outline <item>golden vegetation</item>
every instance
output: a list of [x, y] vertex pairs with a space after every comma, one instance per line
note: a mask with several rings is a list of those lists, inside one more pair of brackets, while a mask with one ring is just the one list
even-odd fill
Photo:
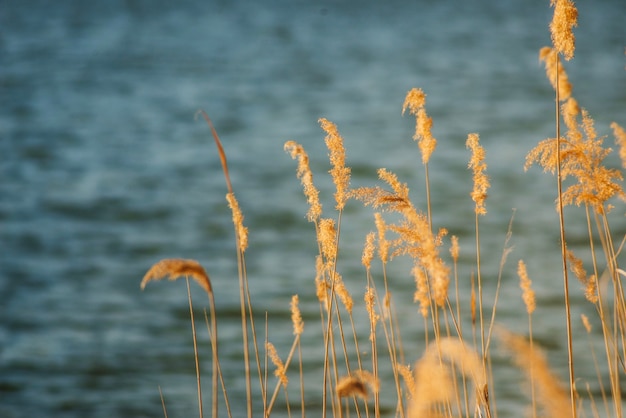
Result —
[[[314, 282], [320, 317], [317, 338], [324, 361], [317, 381], [304, 379], [301, 339], [305, 332], [298, 294], [290, 300], [293, 341], [287, 356], [281, 358], [273, 343], [266, 340], [259, 350], [244, 257], [248, 233], [230, 181], [226, 157], [217, 133], [206, 113], [200, 112], [210, 127], [222, 162], [237, 244], [242, 335], [246, 388], [245, 408], [248, 417], [255, 415], [271, 416], [280, 392], [289, 417], [296, 402], [290, 401], [290, 388], [298, 386], [300, 414], [321, 417], [379, 417], [383, 415], [409, 418], [498, 417], [496, 377], [502, 364], [493, 362], [492, 335], [529, 381], [530, 415], [550, 417], [600, 417], [598, 402], [603, 405], [606, 416], [621, 417], [626, 341], [626, 304], [621, 280], [626, 274], [617, 261], [625, 241], [615, 243], [608, 219], [612, 198], [623, 197], [621, 170], [604, 165], [612, 149], [603, 147], [604, 138], [597, 135], [592, 117], [572, 97], [572, 88], [558, 54], [570, 61], [574, 53], [573, 27], [577, 25], [577, 10], [570, 0], [551, 0], [555, 16], [550, 25], [553, 46], [540, 49], [540, 59], [545, 63], [548, 80], [555, 90], [556, 112], [556, 136], [542, 141], [527, 154], [525, 169], [537, 162], [544, 170], [557, 174], [557, 205], [561, 234], [568, 354], [569, 380], [560, 378], [550, 369], [546, 356], [533, 340], [533, 314], [541, 311], [525, 261], [519, 260], [517, 267], [521, 296], [528, 318], [528, 338], [514, 334], [496, 324], [498, 281], [490, 319], [484, 314], [479, 217], [487, 213], [485, 203], [491, 179], [486, 175], [486, 153], [476, 132], [468, 134], [466, 146], [471, 151], [468, 168], [472, 170], [473, 189], [469, 194], [475, 205], [475, 266], [472, 272], [458, 271], [462, 237], [453, 236], [447, 241], [447, 229], [432, 227], [428, 165], [437, 143], [431, 132], [433, 124], [425, 109], [426, 95], [422, 89], [410, 89], [402, 107], [415, 117], [415, 134], [426, 175], [427, 213], [423, 213], [411, 201], [409, 187], [387, 168], [377, 170], [381, 185], [351, 188], [343, 140], [335, 124], [326, 119], [319, 119], [329, 153], [331, 168], [329, 172], [335, 187], [335, 212], [324, 215], [309, 163], [309, 156], [300, 144], [288, 140], [283, 148], [298, 162], [297, 171], [309, 208], [306, 218], [314, 224], [319, 252], [315, 257], [316, 274]], [[351, 199], [375, 209], [373, 230], [366, 235], [361, 261], [366, 273], [360, 284], [362, 296], [352, 298], [338, 262], [343, 211]], [[604, 346], [603, 359], [591, 348], [596, 376], [575, 376], [573, 364], [589, 360], [573, 352], [568, 274], [570, 269], [582, 285], [582, 293], [597, 314]], [[212, 283], [202, 266], [194, 260], [164, 259], [148, 270], [141, 284], [168, 276], [171, 280], [181, 276], [194, 278], [210, 297], [211, 324], [207, 326], [212, 347], [213, 372], [212, 415], [218, 417], [217, 383], [220, 378], [227, 415], [233, 417], [219, 363]], [[402, 329], [388, 284], [387, 265], [401, 255], [411, 259], [410, 271], [404, 273], [415, 281], [416, 317], [424, 331], [422, 356], [417, 360], [419, 347], [405, 347], [403, 333], [415, 334], [415, 328]], [[588, 242], [591, 258], [588, 275], [584, 262], [566, 247], [563, 205], [583, 205], [587, 219]], [[617, 123], [611, 125], [623, 164], [626, 168], [626, 133]], [[600, 393], [584, 395], [578, 389], [595, 377]], [[470, 286], [469, 307], [460, 294], [460, 282], [464, 280]], [[196, 348], [199, 412], [203, 416], [198, 355]], [[505, 244], [500, 269], [507, 269], [506, 258], [512, 249]], [[591, 319], [582, 315], [582, 324], [591, 337]], [[195, 331], [191, 297], [188, 291], [195, 349]], [[563, 178], [570, 182], [565, 192], [560, 188]], [[273, 367], [275, 381], [270, 383], [267, 373]], [[288, 377], [290, 372], [299, 375], [298, 383]], [[252, 376], [256, 374], [259, 382], [252, 386]], [[561, 121], [568, 131], [561, 136]], [[450, 254], [440, 251], [445, 243]], [[462, 328], [470, 320], [471, 330]]]

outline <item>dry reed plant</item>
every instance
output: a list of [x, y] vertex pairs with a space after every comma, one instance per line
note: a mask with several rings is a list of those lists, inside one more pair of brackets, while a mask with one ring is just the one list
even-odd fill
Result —
[[[350, 186], [351, 169], [346, 164], [346, 150], [337, 126], [325, 117], [319, 120], [329, 154], [335, 203], [330, 213], [324, 213], [305, 149], [295, 141], [287, 141], [283, 147], [297, 163], [297, 173], [309, 208], [306, 216], [315, 229], [318, 253], [310, 257], [316, 269], [311, 288], [319, 303], [319, 350], [323, 363], [317, 376], [305, 375], [302, 341], [306, 332], [297, 294], [292, 297], [290, 305], [293, 340], [290, 349], [275, 346], [266, 336], [263, 360], [260, 355], [245, 261], [249, 234], [230, 179], [226, 156], [219, 137], [208, 115], [200, 110], [214, 137], [227, 187], [226, 201], [232, 212], [238, 269], [246, 416], [271, 416], [280, 401], [290, 417], [295, 401], [290, 400], [290, 388], [298, 384], [301, 415], [344, 417], [455, 418], [498, 418], [498, 375], [489, 346], [493, 333], [530, 381], [530, 406], [533, 417], [584, 417], [585, 406], [597, 418], [602, 408], [607, 416], [621, 417], [626, 355], [626, 308], [622, 279], [626, 274], [617, 261], [626, 240], [616, 241], [608, 220], [615, 198], [624, 198], [621, 170], [605, 165], [611, 149], [604, 147], [590, 114], [574, 100], [572, 86], [560, 58], [570, 61], [575, 53], [573, 29], [577, 23], [577, 9], [570, 0], [550, 0], [555, 12], [550, 27], [553, 46], [541, 48], [539, 55], [555, 93], [556, 137], [543, 140], [526, 156], [525, 170], [535, 163], [557, 176], [557, 207], [562, 256], [569, 378], [564, 385], [550, 369], [546, 357], [533, 340], [534, 318], [541, 310], [524, 260], [517, 263], [517, 273], [528, 320], [528, 338], [511, 333], [496, 323], [498, 297], [509, 254], [513, 218], [509, 225], [500, 262], [490, 320], [484, 318], [482, 263], [479, 217], [487, 215], [486, 202], [491, 179], [487, 175], [486, 153], [476, 132], [468, 134], [466, 143], [474, 187], [468, 194], [474, 203], [475, 221], [474, 237], [448, 236], [446, 228], [433, 226], [428, 168], [437, 143], [432, 133], [433, 121], [426, 111], [426, 93], [417, 87], [407, 92], [402, 111], [415, 115], [415, 135], [425, 170], [427, 207], [424, 214], [411, 199], [409, 186], [390, 170], [381, 167], [377, 173], [381, 184], [356, 188]], [[575, 386], [582, 378], [574, 375], [574, 363], [586, 360], [573, 352], [569, 271], [580, 281], [582, 293], [596, 312], [605, 352], [598, 353], [591, 347], [601, 399], [596, 399], [589, 388], [589, 400], [582, 399]], [[212, 348], [213, 388], [212, 397], [213, 417], [218, 417], [217, 383], [219, 378], [228, 417], [233, 416], [219, 362], [217, 327], [213, 290], [207, 272], [195, 260], [165, 259], [153, 265], [140, 284], [162, 278], [191, 277], [208, 293], [212, 318], [206, 322]], [[344, 208], [354, 200], [374, 209], [372, 230], [366, 234], [361, 260], [365, 272], [363, 279], [345, 275], [339, 246]], [[402, 330], [387, 273], [388, 264], [405, 255], [412, 264], [399, 280], [414, 281], [415, 327]], [[583, 206], [586, 216], [590, 259], [588, 266], [567, 247], [563, 206]], [[415, 362], [419, 348], [403, 345], [403, 335], [422, 327], [424, 354]], [[191, 294], [188, 290], [197, 374], [199, 413], [203, 415], [199, 357], [196, 343]], [[616, 123], [611, 124], [624, 169], [626, 165], [626, 132]], [[461, 261], [461, 241], [473, 239], [476, 253], [469, 270]], [[581, 317], [592, 344], [590, 318]], [[471, 320], [472, 335], [464, 334], [463, 323]], [[463, 289], [469, 290], [469, 302], [460, 296]], [[322, 401], [311, 407], [315, 395]], [[258, 385], [251, 384], [256, 372]]]

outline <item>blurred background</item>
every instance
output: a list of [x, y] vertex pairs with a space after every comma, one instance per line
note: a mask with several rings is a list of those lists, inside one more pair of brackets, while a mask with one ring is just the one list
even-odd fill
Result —
[[[568, 378], [554, 177], [536, 168], [523, 172], [524, 156], [542, 139], [554, 136], [554, 93], [537, 58], [540, 47], [550, 44], [548, 25], [552, 15], [548, 0], [414, 1], [214, 1], [110, 0], [105, 2], [4, 0], [0, 16], [0, 417], [61, 416], [65, 417], [162, 416], [160, 385], [170, 417], [196, 415], [196, 386], [185, 283], [152, 283], [141, 293], [138, 283], [151, 265], [165, 256], [200, 260], [212, 278], [218, 301], [222, 363], [236, 417], [244, 414], [245, 390], [242, 370], [237, 271], [234, 236], [219, 159], [207, 125], [193, 116], [202, 108], [211, 116], [228, 156], [233, 186], [251, 233], [246, 263], [262, 342], [267, 311], [270, 337], [284, 358], [290, 346], [289, 297], [298, 292], [305, 320], [304, 346], [311, 415], [318, 413], [321, 358], [319, 311], [313, 284], [317, 247], [313, 225], [305, 220], [307, 208], [296, 173], [296, 164], [283, 150], [284, 141], [295, 140], [307, 149], [327, 217], [335, 216], [327, 153], [317, 120], [322, 116], [336, 123], [343, 135], [354, 186], [375, 184], [377, 167], [387, 167], [409, 184], [415, 205], [425, 210], [424, 169], [413, 137], [414, 117], [400, 114], [406, 92], [414, 86], [424, 89], [438, 147], [430, 161], [434, 225], [459, 236], [462, 253], [460, 271], [462, 303], [469, 301], [469, 279], [474, 270], [474, 217], [466, 135], [477, 131], [486, 150], [491, 187], [481, 231], [486, 310], [490, 314], [508, 225], [515, 209], [511, 254], [505, 268], [496, 320], [513, 331], [528, 332], [516, 274], [517, 259], [525, 259], [538, 299], [533, 331], [559, 376]], [[625, 6], [623, 0], [579, 1], [576, 57], [566, 65], [577, 101], [590, 112], [607, 146], [614, 146], [609, 125], [613, 120], [626, 127]], [[359, 259], [365, 234], [374, 229], [372, 210], [352, 201], [343, 218], [339, 270], [360, 305], [366, 278]], [[390, 284], [403, 325], [407, 362], [414, 362], [424, 349], [423, 326], [411, 297], [414, 289], [409, 260], [399, 259], [390, 269]], [[528, 401], [520, 389], [522, 378], [495, 347], [496, 399], [501, 416], [515, 416]], [[572, 298], [581, 385], [598, 386], [579, 315], [583, 312], [595, 320], [594, 310], [573, 281]], [[571, 247], [587, 261], [584, 209], [574, 208], [565, 212]], [[200, 326], [201, 359], [205, 378], [205, 401], [209, 400], [210, 348]], [[623, 203], [616, 202], [611, 225], [618, 241], [626, 234]], [[192, 287], [199, 315], [207, 303], [200, 287]], [[364, 314], [357, 319], [366, 343], [369, 332]], [[393, 416], [394, 401], [382, 401], [388, 416]], [[621, 162], [612, 154], [606, 163], [617, 168]], [[274, 416], [288, 416], [280, 407]]]

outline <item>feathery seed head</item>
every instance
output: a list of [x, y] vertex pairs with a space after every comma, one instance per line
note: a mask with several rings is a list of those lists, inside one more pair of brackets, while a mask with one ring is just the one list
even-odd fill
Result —
[[335, 260], [337, 253], [337, 241], [336, 243], [337, 233], [335, 227], [335, 220], [328, 218], [322, 218], [319, 222], [318, 240], [321, 250], [326, 262], [330, 264]]
[[322, 206], [319, 200], [319, 191], [314, 185], [312, 172], [310, 168], [308, 155], [304, 150], [302, 146], [294, 141], [287, 141], [284, 146], [285, 151], [289, 152], [293, 160], [297, 157], [298, 161], [297, 176], [301, 181], [307, 201], [309, 205], [309, 210], [307, 214], [307, 217], [310, 222], [314, 222], [321, 216], [322, 210]]
[[577, 26], [577, 22], [578, 12], [573, 1], [569, 0], [551, 0], [550, 4], [554, 9], [553, 18], [549, 26], [551, 34], [551, 38], [554, 46], [559, 53], [563, 54], [564, 58], [569, 61], [574, 56], [575, 46], [575, 38], [572, 29]]
[[614, 122], [609, 126], [612, 128], [616, 143], [619, 147], [619, 155], [622, 163], [622, 167], [626, 169], [626, 131], [621, 126]]
[[280, 381], [284, 388], [286, 388], [288, 383], [288, 378], [287, 378], [285, 365], [278, 355], [276, 349], [272, 343], [268, 342], [266, 347], [270, 358], [276, 369], [274, 372], [274, 374]]
[[373, 341], [375, 337], [375, 333], [376, 325], [380, 317], [375, 310], [375, 304], [376, 296], [375, 292], [373, 288], [368, 286], [366, 292], [364, 296], [364, 300], [366, 304], [366, 309], [369, 316], [371, 333], [370, 334], [370, 340]]
[[459, 248], [458, 237], [453, 235], [451, 238], [451, 246], [450, 251], [452, 258], [454, 262], [457, 262], [459, 257]]
[[188, 259], [163, 259], [153, 265], [144, 276], [140, 286], [143, 291], [148, 282], [154, 280], [159, 280], [167, 276], [171, 280], [175, 280], [180, 277], [191, 277], [208, 293], [212, 293], [212, 286], [208, 275], [205, 270], [197, 261]]
[[563, 101], [569, 98], [572, 92], [572, 86], [570, 82], [558, 55], [557, 51], [549, 47], [544, 47], [540, 50], [539, 57], [545, 64], [546, 70], [546, 74], [551, 84], [556, 91], [557, 89], [557, 78], [558, 80], [559, 101]]
[[370, 270], [371, 264], [374, 254], [376, 247], [375, 243], [376, 235], [374, 232], [370, 232], [366, 237], [365, 244], [362, 255], [362, 262], [363, 266], [365, 266], [367, 270]]
[[329, 151], [330, 162], [332, 167], [330, 173], [336, 188], [335, 197], [337, 210], [343, 210], [348, 197], [350, 178], [351, 172], [350, 168], [345, 166], [345, 149], [343, 143], [343, 139], [339, 133], [335, 124], [322, 117], [319, 121], [322, 128], [327, 134], [325, 139], [326, 145]]
[[518, 267], [518, 275], [520, 279], [520, 287], [523, 292], [523, 300], [527, 310], [528, 314], [532, 314], [534, 311], [536, 306], [535, 299], [535, 293], [531, 286], [532, 282], [527, 273], [526, 265], [523, 260], [519, 260]]
[[242, 253], [247, 249], [248, 243], [248, 228], [243, 225], [244, 217], [242, 213], [237, 200], [232, 192], [226, 195], [226, 198], [231, 209], [233, 222], [235, 226], [239, 245], [239, 248]]
[[423, 164], [427, 164], [436, 147], [437, 141], [432, 135], [431, 130], [433, 121], [427, 114], [425, 107], [426, 95], [422, 89], [412, 88], [407, 94], [403, 106], [403, 115], [408, 107], [410, 113], [416, 116], [416, 130], [413, 139], [418, 141], [418, 146], [422, 155], [422, 160]]
[[299, 307], [299, 295], [293, 295], [291, 301], [290, 305], [291, 311], [291, 318], [294, 330], [294, 335], [301, 335], [303, 331], [304, 326], [303, 321]]
[[472, 199], [475, 203], [475, 211], [477, 215], [483, 215], [487, 213], [485, 206], [485, 201], [487, 197], [487, 191], [490, 186], [489, 179], [485, 172], [487, 166], [485, 162], [485, 153], [484, 149], [479, 143], [479, 138], [478, 134], [473, 133], [468, 135], [466, 147], [472, 150], [472, 155], [467, 168], [472, 168], [474, 186], [471, 195]]

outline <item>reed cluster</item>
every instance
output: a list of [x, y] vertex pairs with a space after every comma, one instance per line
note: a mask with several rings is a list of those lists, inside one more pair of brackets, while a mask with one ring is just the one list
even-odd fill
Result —
[[[468, 164], [475, 185], [469, 194], [475, 206], [474, 236], [470, 245], [475, 247], [473, 272], [459, 271], [460, 240], [466, 237], [449, 236], [445, 227], [432, 225], [428, 165], [438, 143], [432, 133], [433, 121], [426, 111], [426, 92], [417, 88], [409, 90], [402, 109], [415, 116], [415, 136], [425, 169], [427, 208], [421, 211], [411, 200], [408, 185], [389, 169], [378, 169], [380, 184], [352, 189], [343, 139], [336, 124], [320, 118], [330, 159], [330, 174], [335, 187], [335, 206], [328, 214], [323, 210], [305, 149], [293, 140], [285, 143], [284, 149], [297, 163], [297, 172], [309, 207], [307, 216], [317, 236], [316, 275], [310, 282], [319, 302], [320, 351], [323, 359], [318, 380], [304, 379], [301, 338], [305, 330], [297, 294], [290, 301], [293, 334], [291, 348], [275, 347], [271, 341], [259, 345], [245, 262], [248, 232], [229, 177], [227, 161], [219, 137], [206, 113], [200, 112], [210, 127], [218, 150], [228, 189], [227, 202], [232, 211], [238, 261], [242, 339], [245, 371], [247, 416], [271, 416], [278, 401], [289, 416], [378, 417], [383, 415], [412, 418], [467, 417], [498, 417], [498, 399], [494, 384], [493, 340], [504, 350], [527, 378], [528, 409], [518, 416], [549, 417], [622, 417], [622, 389], [626, 366], [626, 304], [621, 280], [626, 273], [617, 262], [626, 238], [614, 237], [608, 218], [617, 198], [624, 199], [621, 171], [603, 164], [611, 151], [597, 135], [591, 115], [577, 103], [561, 58], [569, 60], [574, 56], [577, 9], [570, 0], [551, 0], [555, 15], [550, 27], [553, 45], [541, 49], [539, 55], [555, 93], [555, 136], [539, 142], [528, 154], [525, 169], [536, 163], [556, 176], [556, 222], [560, 223], [564, 306], [566, 319], [569, 377], [558, 376], [550, 368], [545, 355], [533, 338], [533, 315], [537, 305], [526, 261], [519, 259], [516, 270], [528, 321], [528, 335], [516, 335], [495, 322], [502, 273], [512, 249], [506, 242], [501, 257], [501, 268], [493, 299], [485, 304], [481, 262], [481, 217], [486, 215], [490, 179], [487, 174], [486, 153], [476, 132], [467, 134]], [[219, 416], [218, 403], [226, 406], [226, 416], [233, 416], [218, 354], [217, 318], [209, 276], [195, 260], [166, 259], [155, 264], [146, 274], [140, 286], [160, 277], [191, 277], [207, 292], [211, 309], [210, 318], [205, 318], [211, 345], [213, 388], [211, 401], [213, 417]], [[346, 203], [354, 200], [374, 209], [372, 229], [366, 234], [361, 261], [364, 271], [359, 295], [351, 294], [341, 273], [339, 245]], [[570, 273], [581, 283], [585, 297], [597, 313], [605, 352], [598, 353], [591, 347], [597, 376], [577, 376], [574, 366], [590, 358], [573, 350]], [[425, 347], [419, 359], [405, 343], [387, 273], [388, 264], [401, 255], [412, 261], [408, 274], [415, 283], [416, 320], [423, 322]], [[580, 206], [586, 215], [591, 263], [587, 266], [567, 246], [567, 227], [562, 210], [567, 205]], [[626, 132], [616, 123], [611, 124], [622, 162], [626, 169]], [[191, 296], [189, 297], [196, 361], [199, 413], [203, 417], [202, 393]], [[463, 281], [472, 285], [469, 307], [459, 295]], [[595, 378], [599, 393], [583, 390]], [[295, 369], [300, 380], [291, 382], [289, 370]], [[309, 392], [322, 399], [312, 407]], [[586, 330], [591, 331], [589, 317], [581, 317]], [[289, 399], [295, 385], [299, 400]]]

